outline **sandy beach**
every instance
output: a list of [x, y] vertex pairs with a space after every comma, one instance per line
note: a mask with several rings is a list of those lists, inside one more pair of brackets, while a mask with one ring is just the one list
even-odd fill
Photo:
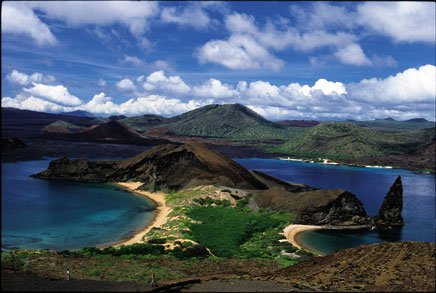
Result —
[[133, 236], [132, 238], [122, 242], [115, 245], [115, 247], [122, 245], [128, 245], [136, 243], [143, 243], [142, 237], [147, 233], [154, 227], [160, 227], [166, 223], [169, 215], [172, 209], [165, 205], [165, 194], [160, 192], [156, 193], [149, 192], [141, 190], [136, 189], [144, 183], [138, 182], [117, 182], [116, 184], [120, 186], [124, 187], [131, 191], [144, 196], [150, 199], [156, 203], [156, 213], [151, 225], [146, 227], [143, 231], [141, 231]]
[[283, 233], [287, 240], [294, 246], [300, 249], [303, 248], [296, 240], [296, 235], [304, 231], [318, 230], [324, 228], [320, 226], [310, 225], [302, 225], [294, 224], [288, 226], [284, 229]]

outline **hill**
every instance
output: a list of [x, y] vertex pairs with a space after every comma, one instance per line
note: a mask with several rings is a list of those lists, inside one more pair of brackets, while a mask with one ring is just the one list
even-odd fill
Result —
[[283, 126], [287, 126], [304, 127], [310, 127], [318, 125], [320, 123], [319, 121], [311, 120], [282, 120], [274, 122], [276, 123]]
[[330, 291], [347, 292], [359, 290], [378, 292], [423, 291], [433, 292], [435, 288], [435, 268], [434, 264], [435, 244], [423, 242], [399, 242], [395, 243], [381, 243], [361, 246], [340, 251], [326, 256], [313, 258], [301, 263], [273, 273], [274, 279], [283, 279], [301, 284], [312, 284], [322, 291]]
[[247, 170], [235, 162], [221, 155], [206, 148], [203, 144], [192, 142], [180, 146], [172, 144], [157, 146], [130, 159], [119, 161], [94, 161], [59, 159], [51, 162], [47, 170], [37, 174], [37, 177], [48, 179], [61, 179], [90, 182], [113, 182], [140, 181], [146, 183], [146, 187], [153, 190], [158, 189], [176, 189], [211, 184], [216, 184], [239, 188], [252, 189], [267, 189], [265, 185]]
[[79, 131], [85, 127], [77, 125], [76, 125], [72, 123], [61, 120], [58, 120], [44, 127], [42, 130], [46, 132], [53, 132], [68, 133], [75, 132]]
[[326, 122], [318, 125], [310, 129], [305, 133], [295, 136], [295, 138], [282, 145], [273, 147], [271, 149], [278, 152], [304, 157], [316, 158], [321, 157], [326, 157], [330, 159], [355, 159], [359, 160], [371, 157], [379, 157], [391, 154], [396, 154], [398, 155], [412, 153], [427, 143], [435, 136], [434, 129], [411, 132], [383, 132], [368, 128], [358, 126], [352, 123], [342, 122]]
[[163, 124], [167, 121], [167, 118], [161, 116], [149, 114], [145, 115], [132, 117], [121, 119], [120, 123], [121, 122], [129, 126], [137, 131], [142, 132], [151, 127]]
[[69, 135], [71, 136], [69, 137], [77, 140], [96, 141], [101, 141], [121, 143], [131, 143], [133, 144], [138, 143], [145, 142], [145, 138], [140, 134], [124, 125], [116, 121], [111, 121], [101, 124], [95, 124], [87, 128], [80, 132]]
[[80, 117], [65, 115], [40, 112], [5, 107], [7, 108], [1, 108], [2, 134], [4, 136], [31, 137], [38, 137], [41, 133], [41, 129], [50, 124], [59, 120], [60, 120], [77, 125], [86, 127], [92, 125], [91, 120], [94, 118], [84, 117]]
[[75, 110], [77, 111], [65, 112], [58, 113], [61, 115], [73, 116], [82, 117], [87, 117], [91, 118], [95, 117], [95, 115], [89, 112], [82, 110]]
[[408, 131], [418, 130], [436, 127], [436, 123], [431, 121], [427, 121], [426, 119], [422, 118], [416, 118], [403, 121], [398, 121], [393, 119], [389, 117], [384, 119], [377, 119], [370, 121], [359, 121], [353, 120], [348, 122], [364, 127], [372, 128], [381, 131], [390, 132], [395, 131], [399, 132]]
[[289, 127], [280, 125], [270, 121], [248, 108], [240, 104], [224, 104], [222, 105], [214, 104], [198, 108], [193, 110], [171, 118], [167, 118], [151, 115], [147, 115], [123, 119], [122, 122], [127, 124], [137, 131], [148, 131], [155, 132], [152, 128], [163, 127], [178, 135], [189, 136], [197, 136], [215, 138], [263, 140], [272, 139], [288, 139], [296, 133], [304, 131], [301, 127]]

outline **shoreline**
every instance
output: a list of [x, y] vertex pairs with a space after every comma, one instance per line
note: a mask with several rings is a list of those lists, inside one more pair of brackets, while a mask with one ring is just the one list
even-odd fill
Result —
[[148, 233], [152, 228], [158, 228], [165, 224], [168, 219], [168, 215], [171, 213], [172, 209], [165, 205], [165, 193], [160, 192], [156, 193], [149, 192], [136, 189], [145, 183], [139, 182], [116, 182], [112, 184], [125, 188], [128, 191], [147, 198], [155, 203], [156, 207], [155, 214], [149, 225], [139, 231], [137, 231], [131, 236], [127, 239], [121, 239], [113, 244], [107, 245], [101, 245], [100, 248], [110, 247], [108, 246], [118, 247], [122, 245], [129, 245], [137, 243], [146, 243], [142, 239], [144, 235]]
[[304, 247], [304, 246], [297, 242], [297, 234], [301, 233], [302, 232], [320, 230], [325, 228], [321, 226], [311, 225], [306, 225], [292, 224], [286, 227], [285, 227], [283, 231], [283, 235], [286, 237], [287, 241], [291, 243], [291, 244], [299, 249], [304, 249], [309, 251], [313, 253], [320, 254], [320, 253], [308, 247]]

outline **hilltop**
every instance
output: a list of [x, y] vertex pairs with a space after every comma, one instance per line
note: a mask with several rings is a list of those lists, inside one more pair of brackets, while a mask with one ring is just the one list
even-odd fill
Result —
[[73, 116], [82, 117], [87, 117], [91, 118], [95, 117], [94, 114], [91, 113], [83, 110], [75, 110], [77, 111], [65, 112], [58, 113], [61, 115]]
[[61, 120], [58, 120], [46, 126], [42, 129], [42, 131], [49, 132], [54, 132], [67, 133], [76, 132], [81, 130], [85, 128], [82, 126], [76, 125], [72, 123]]

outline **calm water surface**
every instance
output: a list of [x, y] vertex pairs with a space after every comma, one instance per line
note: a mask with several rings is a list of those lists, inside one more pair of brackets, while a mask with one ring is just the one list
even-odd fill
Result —
[[59, 181], [49, 181], [28, 177], [47, 168], [50, 160], [9, 163], [2, 163], [2, 249], [18, 248], [37, 249], [76, 249], [87, 246], [95, 246], [103, 244], [112, 244], [133, 234], [148, 225], [154, 215], [154, 211], [148, 210], [155, 205], [146, 198], [122, 191], [119, 187], [106, 184], [88, 184]]
[[364, 168], [344, 166], [337, 166], [278, 160], [274, 159], [250, 159], [235, 159], [241, 164], [251, 170], [255, 169], [286, 181], [300, 183], [320, 188], [345, 189], [355, 194], [363, 203], [368, 215], [376, 215], [387, 192], [397, 176], [401, 174], [404, 192], [403, 217], [406, 225], [400, 230], [382, 234], [377, 232], [357, 233], [350, 233], [327, 231], [314, 231], [301, 233], [297, 236], [299, 241], [305, 246], [322, 253], [329, 253], [337, 250], [376, 242], [408, 240], [413, 241], [435, 241], [435, 176], [427, 174], [418, 174], [407, 170], [395, 169]]

